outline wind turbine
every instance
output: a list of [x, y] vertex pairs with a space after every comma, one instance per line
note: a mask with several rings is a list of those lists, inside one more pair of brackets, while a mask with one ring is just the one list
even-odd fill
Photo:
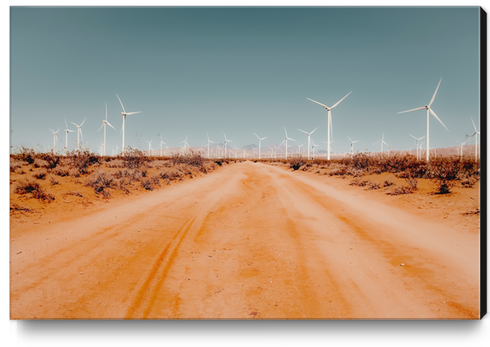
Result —
[[125, 151], [125, 120], [127, 115], [129, 115], [141, 113], [141, 111], [131, 112], [126, 112], [123, 105], [121, 100], [117, 94], [116, 92], [116, 95], [120, 103], [123, 110], [124, 111], [119, 113], [122, 115], [123, 115], [122, 132], [122, 155], [124, 155]]
[[353, 155], [353, 144], [357, 142], [359, 142], [359, 140], [354, 141], [349, 137], [347, 136], [348, 138], [351, 142], [351, 155]]
[[405, 113], [413, 111], [426, 109], [427, 111], [427, 123], [426, 154], [426, 160], [428, 163], [429, 159], [429, 113], [433, 115], [446, 129], [448, 131], [449, 131], [442, 121], [439, 118], [431, 108], [430, 106], [431, 106], [434, 100], [439, 87], [442, 80], [442, 78], [441, 78], [433, 96], [429, 104], [425, 106], [405, 111], [399, 112], [398, 113], [398, 114]]
[[469, 139], [468, 138], [465, 142], [455, 141], [458, 142], [460, 145], [460, 160], [462, 160], [463, 148], [463, 146], [467, 143]]
[[471, 118], [475, 131], [475, 132], [471, 137], [475, 136], [475, 161], [477, 161], [478, 157], [478, 153], [477, 140], [478, 134], [480, 134], [479, 130], [478, 132], [476, 126], [472, 118]]
[[83, 122], [79, 125], [75, 124], [77, 123], [70, 122], [73, 124], [77, 127], [77, 149], [79, 152], [80, 148], [80, 135], [82, 138], [82, 142], [83, 140], [83, 136], [81, 128], [83, 125], [86, 119], [86, 117]]
[[286, 141], [290, 140], [295, 141], [297, 141], [293, 139], [288, 137], [287, 132], [285, 126], [284, 128], [286, 137], [285, 135], [285, 139], [286, 153], [286, 161], [288, 157], [288, 142]]
[[383, 152], [383, 144], [387, 144], [385, 145], [389, 146], [384, 140], [384, 134], [383, 132], [382, 138], [379, 142], [378, 140], [376, 143], [373, 144], [381, 143], [381, 152]]
[[298, 152], [300, 156], [301, 154], [301, 147], [305, 144], [301, 144], [301, 146], [298, 142]]
[[56, 147], [57, 133], [58, 133], [60, 129], [59, 128], [56, 132], [51, 129], [50, 130], [52, 131], [54, 138], [54, 143], [53, 150], [54, 152], [52, 153], [56, 153]]
[[163, 155], [162, 153], [163, 147], [162, 149], [162, 144], [165, 144], [166, 146], [166, 143], [162, 141], [161, 135], [160, 137], [160, 157], [164, 156]]
[[[300, 129], [297, 129], [300, 131], [306, 134], [307, 134], [308, 138], [308, 146], [307, 144], [308, 150], [308, 161], [310, 158], [310, 138], [311, 134], [315, 132], [317, 129], [316, 127], [314, 130], [309, 133]], [[329, 146], [330, 148], [330, 145]]]
[[426, 136], [418, 138], [417, 138], [414, 136], [410, 134], [408, 135], [412, 137], [416, 140], [417, 161], [418, 160], [420, 159], [419, 150], [419, 141], [425, 137]]
[[312, 145], [313, 153], [312, 158], [315, 158], [316, 152], [316, 147], [320, 146], [316, 144], [315, 144], [312, 138], [311, 142], [312, 140]]
[[327, 133], [328, 150], [327, 151], [327, 160], [330, 160], [330, 139], [331, 133], [333, 137], [333, 133], [332, 124], [331, 110], [334, 108], [349, 95], [353, 92], [351, 91], [331, 107], [329, 107], [323, 104], [311, 99], [307, 98], [307, 99], [324, 107], [328, 112]]
[[148, 156], [151, 156], [151, 143], [153, 140], [153, 139], [149, 141], [145, 141], [148, 142], [149, 146]]
[[185, 140], [180, 142], [181, 144], [182, 142], [184, 146], [183, 149], [184, 153], [186, 153], [186, 149], [188, 145], [187, 140], [188, 136], [187, 138], [187, 134]]
[[72, 130], [68, 129], [67, 123], [65, 118], [65, 122], [66, 128], [65, 130], [66, 134], [66, 139], [65, 152], [65, 156], [68, 152], [68, 133], [71, 132], [75, 132]]
[[259, 142], [259, 159], [261, 159], [261, 141], [267, 138], [267, 137], [260, 138], [257, 134], [254, 133], [257, 138], [258, 138]]
[[107, 103], [105, 103], [106, 119], [101, 121], [103, 122], [102, 126], [97, 130], [100, 131], [104, 126], [104, 137], [103, 152], [104, 157], [106, 154], [106, 125], [108, 125], [114, 129], [115, 131], [116, 129], [108, 122], [107, 117], [108, 117], [107, 112]]
[[225, 133], [223, 132], [225, 138], [224, 145], [224, 158], [226, 158], [227, 147], [227, 143], [230, 142], [234, 142], [232, 141], [227, 139]]
[[209, 139], [209, 135], [207, 133], [207, 148], [208, 146], [207, 153], [207, 157], [210, 158], [210, 143], [215, 143]]

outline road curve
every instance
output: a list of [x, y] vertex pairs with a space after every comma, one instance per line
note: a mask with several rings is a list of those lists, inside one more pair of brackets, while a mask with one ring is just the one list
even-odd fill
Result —
[[327, 180], [260, 163], [245, 162], [227, 166], [212, 174], [114, 204], [100, 211], [77, 219], [40, 227], [37, 231], [18, 235], [11, 230], [11, 319], [101, 319], [105, 318], [148, 319], [193, 319], [197, 318], [278, 319], [390, 319], [394, 318], [417, 319], [477, 319], [479, 315], [479, 237], [424, 220], [392, 206], [365, 199], [361, 195], [329, 186]]

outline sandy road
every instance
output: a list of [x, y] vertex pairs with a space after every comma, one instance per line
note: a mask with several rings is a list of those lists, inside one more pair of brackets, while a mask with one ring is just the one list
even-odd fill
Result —
[[424, 220], [393, 207], [363, 199], [362, 195], [334, 188], [323, 179], [262, 164], [246, 162], [225, 167], [213, 174], [113, 204], [101, 211], [74, 220], [41, 227], [35, 232], [21, 234], [11, 230], [11, 319], [57, 318], [343, 318], [477, 318], [479, 311], [479, 237]]

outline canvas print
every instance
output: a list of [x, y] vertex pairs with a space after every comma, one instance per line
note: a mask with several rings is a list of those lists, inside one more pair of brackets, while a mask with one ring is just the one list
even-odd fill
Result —
[[481, 141], [486, 123], [482, 115], [482, 30], [487, 15], [478, 7], [10, 7], [10, 319], [64, 319], [478, 319], [482, 316], [481, 225]]

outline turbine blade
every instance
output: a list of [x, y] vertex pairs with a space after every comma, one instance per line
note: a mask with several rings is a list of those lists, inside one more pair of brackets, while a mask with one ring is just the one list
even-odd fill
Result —
[[328, 110], [329, 109], [328, 106], [325, 105], [314, 100], [307, 98], [309, 100], [320, 105], [324, 107]]
[[117, 94], [116, 92], [116, 95], [122, 107], [124, 113], [126, 113], [126, 112], [123, 105], [121, 100]]
[[65, 121], [66, 129], [68, 129], [66, 118], [63, 120]]
[[108, 122], [106, 122], [107, 124], [115, 130], [118, 131]]
[[352, 142], [352, 139], [348, 136], [347, 136], [350, 141]]
[[129, 115], [141, 113], [141, 111], [136, 111], [138, 112], [134, 112], [126, 113], [126, 115]]
[[106, 118], [106, 122], [107, 120], [107, 115], [108, 117], [107, 112], [107, 104], [105, 101], [105, 106]]
[[477, 129], [475, 124], [472, 118], [471, 119], [471, 120], [475, 130], [476, 133], [477, 131]]
[[260, 137], [255, 133], [254, 134], [260, 141]]
[[80, 127], [83, 126], [83, 125], [86, 120], [86, 118], [85, 118], [81, 125], [80, 126]]
[[297, 129], [300, 131], [306, 134], [309, 134], [307, 132], [300, 129]]
[[414, 139], [418, 140], [416, 137], [410, 134], [408, 135], [414, 138]]
[[314, 129], [310, 134], [310, 135], [315, 132], [318, 128], [318, 127]]
[[288, 137], [287, 132], [285, 126], [284, 128], [286, 136], [286, 139]]
[[373, 144], [373, 145], [376, 144], [380, 143], [382, 141], [378, 141]]
[[104, 122], [99, 129], [98, 128], [97, 132], [101, 130], [103, 128], [104, 124]]
[[330, 108], [333, 109], [335, 107], [349, 95], [353, 92], [352, 91], [350, 92], [335, 104]]
[[430, 107], [429, 109], [430, 113], [445, 127], [447, 131], [449, 131], [447, 127], [444, 124], [435, 113]]
[[436, 89], [434, 94], [428, 106], [430, 107], [434, 100], [437, 93], [439, 87], [442, 80], [442, 76], [441, 78]]
[[426, 108], [424, 107], [419, 107], [417, 108], [405, 111], [399, 112], [396, 114], [400, 114], [414, 111], [418, 110], [422, 110]]
[[79, 127], [76, 123], [72, 122], [71, 123], [73, 124], [78, 127]]

